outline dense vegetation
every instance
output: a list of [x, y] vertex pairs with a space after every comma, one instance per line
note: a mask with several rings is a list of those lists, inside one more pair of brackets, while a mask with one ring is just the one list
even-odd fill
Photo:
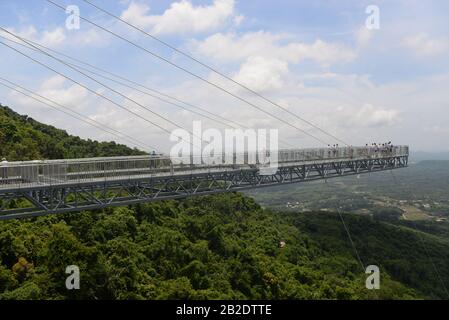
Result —
[[32, 160], [45, 158], [50, 159], [55, 159], [85, 157], [92, 157], [124, 155], [139, 155], [144, 153], [136, 149], [132, 149], [114, 142], [101, 142], [89, 140], [84, 140], [78, 137], [70, 135], [65, 131], [40, 123], [29, 117], [17, 114], [9, 108], [0, 104], [0, 158], [5, 158], [9, 161], [22, 160]]
[[[424, 258], [415, 233], [356, 216], [347, 216], [348, 222], [365, 263], [377, 263], [382, 269], [381, 291], [371, 291], [364, 289], [365, 275], [354, 258], [338, 216], [331, 214], [318, 215], [308, 214], [277, 213], [261, 209], [253, 200], [240, 194], [228, 194], [184, 200], [141, 205], [134, 207], [66, 215], [62, 218], [54, 216], [27, 221], [13, 221], [0, 223], [0, 292], [3, 299], [31, 298], [148, 299], [206, 299], [222, 298], [263, 299], [324, 299], [385, 298], [414, 298], [434, 294], [442, 296], [438, 282], [433, 277], [431, 268]], [[82, 283], [79, 291], [65, 290], [65, 266], [75, 264], [81, 268]], [[449, 247], [447, 243], [432, 242], [426, 238], [434, 259], [440, 265], [447, 257]], [[280, 248], [281, 240], [287, 244]]]
[[[135, 206], [12, 221], [0, 222], [0, 299], [246, 299], [389, 299], [448, 298], [443, 285], [449, 285], [449, 243], [444, 229], [438, 228], [434, 235], [427, 234], [435, 228], [423, 224], [419, 233], [406, 225], [395, 225], [383, 219], [355, 214], [344, 214], [344, 219], [365, 266], [375, 264], [381, 268], [381, 290], [369, 290], [365, 288], [366, 275], [358, 263], [338, 213], [308, 213], [273, 211], [261, 208], [254, 200], [241, 194], [223, 194], [214, 196], [144, 204]], [[105, 155], [108, 148], [102, 143], [82, 140], [2, 108], [0, 124], [12, 129], [13, 135], [1, 131], [3, 142], [2, 154], [15, 154], [15, 159], [46, 158], [54, 157], [55, 148], [42, 148], [41, 141], [51, 145], [61, 145], [63, 157], [73, 154], [72, 141], [78, 156]], [[65, 267], [73, 264], [79, 266], [81, 271], [81, 289], [69, 291], [65, 287]], [[10, 139], [15, 136], [31, 143], [18, 154], [15, 148], [20, 145]], [[137, 151], [111, 144], [112, 154], [123, 149], [123, 154], [131, 154]], [[102, 144], [106, 149], [99, 151], [94, 148]]]

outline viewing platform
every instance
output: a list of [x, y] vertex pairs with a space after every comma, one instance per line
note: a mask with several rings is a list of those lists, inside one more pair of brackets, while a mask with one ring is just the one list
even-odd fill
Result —
[[[176, 158], [160, 155], [54, 160], [41, 160], [18, 162], [1, 162], [0, 167], [0, 220], [18, 217], [27, 217], [46, 214], [79, 211], [158, 200], [171, 199], [256, 188], [357, 174], [402, 168], [408, 166], [409, 146], [387, 146], [385, 147], [351, 147], [279, 150], [276, 158], [268, 152], [235, 154], [223, 154], [219, 157], [194, 157]], [[10, 201], [24, 198], [30, 206], [23, 208], [9, 208]]]

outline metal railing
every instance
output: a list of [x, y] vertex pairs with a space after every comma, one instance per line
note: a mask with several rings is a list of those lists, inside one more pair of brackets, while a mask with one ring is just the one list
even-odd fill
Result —
[[[227, 155], [223, 154], [219, 157], [196, 157], [196, 156], [172, 158], [165, 156], [138, 156], [58, 160], [44, 160], [17, 162], [0, 162], [0, 188], [23, 187], [38, 185], [58, 185], [68, 183], [86, 182], [106, 180], [143, 178], [164, 175], [197, 174], [205, 172], [234, 170], [244, 168], [255, 168], [272, 165], [269, 152], [255, 153], [244, 153]], [[343, 160], [356, 160], [408, 156], [409, 152], [408, 146], [388, 146], [386, 147], [352, 147], [330, 148], [301, 149], [279, 150], [276, 165], [281, 166], [287, 166], [293, 163], [314, 163]]]

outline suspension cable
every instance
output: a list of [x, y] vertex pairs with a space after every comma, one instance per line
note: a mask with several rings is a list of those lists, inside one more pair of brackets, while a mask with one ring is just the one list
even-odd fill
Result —
[[[166, 103], [187, 111], [201, 116], [225, 126], [230, 126], [235, 129], [239, 127], [246, 129], [248, 129], [248, 127], [225, 118], [201, 108], [188, 103], [168, 95], [162, 93], [162, 92], [149, 88], [138, 83], [120, 76], [119, 76], [90, 64], [69, 56], [65, 54], [49, 48], [25, 38], [23, 39], [38, 46], [74, 61], [76, 61], [81, 64], [86, 65], [94, 69], [112, 76], [132, 84], [130, 85], [86, 68], [74, 63], [66, 61], [65, 62], [84, 71], [136, 91], [154, 98]], [[160, 97], [140, 89], [137, 87], [140, 87], [150, 91], [155, 92], [161, 95], [197, 109], [223, 120], [223, 121], [215, 119], [210, 116], [194, 111], [179, 104]], [[36, 52], [40, 52], [39, 50], [24, 44], [0, 35], [0, 38]], [[280, 138], [279, 141], [288, 146], [293, 148], [297, 147]], [[224, 122], [225, 121], [236, 125], [230, 125]]]
[[[110, 127], [76, 111], [72, 109], [62, 105], [52, 100], [32, 91], [25, 88], [15, 83], [4, 78], [0, 77], [0, 86], [1, 85], [21, 94], [34, 100], [51, 108], [67, 115], [78, 120], [88, 124], [98, 129], [113, 135], [121, 139], [126, 140], [134, 145], [139, 147], [148, 148], [152, 149], [156, 151], [157, 149], [152, 146], [146, 144], [130, 136]], [[50, 102], [48, 103], [41, 100], [35, 97], [36, 96]], [[7, 82], [12, 85], [5, 84], [1, 81]], [[50, 104], [50, 103], [56, 105], [60, 107], [58, 108]], [[70, 114], [71, 112], [77, 115]], [[69, 110], [70, 111], [65, 111], [64, 110]], [[16, 89], [20, 88], [21, 90]]]
[[[79, 73], [109, 90], [115, 93], [121, 97], [127, 100], [148, 111], [154, 115], [164, 120], [178, 128], [185, 130], [191, 134], [191, 135], [197, 137], [193, 133], [167, 118], [152, 110], [138, 102], [130, 98], [116, 90], [99, 81], [85, 73], [72, 66], [64, 61], [45, 51], [37, 47], [30, 43], [26, 40], [19, 36], [1, 27], [0, 26], [0, 30], [1, 30], [9, 34], [40, 51], [42, 53], [66, 66], [75, 71]], [[171, 135], [170, 131], [161, 126], [157, 125], [161, 129], [165, 131]]]
[[[69, 80], [85, 89], [94, 94], [106, 100], [116, 106], [128, 112], [160, 129], [169, 134], [172, 134], [169, 130], [154, 122], [125, 107], [120, 104], [96, 91], [91, 89], [85, 85], [62, 73], [42, 62], [30, 56], [11, 46], [10, 46], [3, 42], [0, 42], [0, 44], [5, 46], [22, 55], [36, 63], [53, 72]], [[194, 147], [193, 143], [184, 139], [184, 138], [180, 137], [180, 141], [181, 140], [185, 142]]]
[[[351, 236], [351, 234], [348, 227], [347, 226], [344, 219], [339, 207], [337, 203], [335, 204], [335, 208], [343, 225], [344, 228], [349, 240], [354, 252], [355, 252], [357, 260], [361, 267], [363, 272], [365, 272], [365, 268], [361, 258], [353, 240]], [[331, 187], [328, 183], [327, 178], [324, 179], [326, 180], [324, 180], [327, 187], [332, 191]]]
[[[161, 56], [118, 34], [80, 15], [79, 18], [84, 21], [114, 36], [134, 46], [135, 47], [144, 51], [156, 58], [163, 61], [172, 66], [214, 87], [260, 111], [285, 124], [295, 129], [316, 140], [325, 145], [329, 145], [329, 143], [320, 138], [315, 136], [295, 125], [263, 109], [257, 105], [237, 95], [226, 89], [183, 67]], [[44, 0], [61, 9], [65, 11], [64, 7], [50, 0]]]
[[[149, 37], [179, 54], [191, 60], [237, 85], [253, 94], [276, 107], [293, 116], [303, 122], [318, 130], [328, 136], [348, 146], [349, 144], [311, 122], [301, 117], [297, 114], [266, 97], [258, 92], [239, 82], [233, 79], [217, 69], [201, 61], [190, 54], [177, 48], [174, 46], [149, 33], [133, 24], [132, 24], [118, 16], [88, 0], [81, 0], [109, 16], [114, 18]], [[53, 1], [47, 0], [49, 2]]]
[[[194, 105], [188, 102], [184, 101], [179, 98], [172, 96], [150, 87], [141, 84], [137, 82], [119, 75], [98, 67], [92, 64], [73, 57], [59, 51], [55, 50], [33, 41], [29, 39], [26, 39], [35, 45], [74, 61], [111, 76], [120, 80], [127, 82], [136, 86], [170, 99], [183, 104], [192, 108], [200, 110], [212, 116], [214, 116], [222, 120], [243, 128], [246, 126], [233, 120], [228, 119], [209, 111], [204, 108]], [[4, 37], [0, 35], [0, 38], [13, 42], [19, 45], [24, 46], [34, 51], [34, 49], [12, 40]]]

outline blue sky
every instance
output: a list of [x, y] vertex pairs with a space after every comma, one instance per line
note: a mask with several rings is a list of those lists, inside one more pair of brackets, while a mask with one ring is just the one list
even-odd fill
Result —
[[[166, 1], [144, 0], [100, 1], [94, 2], [166, 41], [216, 67], [232, 77], [354, 145], [375, 141], [392, 141], [411, 145], [415, 149], [430, 151], [448, 150], [449, 122], [449, 34], [449, 1], [392, 0], [388, 1], [332, 0], [327, 1], [269, 0], [188, 0]], [[68, 30], [65, 25], [67, 14], [43, 0], [12, 1], [0, 0], [0, 25], [17, 34], [131, 79], [203, 107], [224, 117], [241, 120], [251, 127], [278, 128], [283, 139], [300, 147], [319, 146], [317, 142], [199, 81], [81, 21], [80, 30]], [[166, 151], [169, 147], [168, 135], [41, 67], [0, 45], [0, 77], [8, 79], [73, 108], [82, 113]], [[55, 0], [62, 5], [78, 5], [82, 15], [99, 23], [155, 52], [244, 97], [315, 135], [320, 133], [215, 75], [101, 13], [79, 0]], [[0, 102], [44, 122], [66, 129], [73, 134], [104, 140], [115, 139], [109, 135], [47, 108], [0, 86]], [[139, 93], [108, 83], [130, 97], [186, 127], [191, 127], [197, 116], [176, 109]], [[94, 83], [53, 61], [21, 48], [35, 57], [50, 64], [59, 70], [170, 129], [170, 125]], [[368, 5], [376, 5], [380, 11], [380, 30], [369, 30], [364, 23], [369, 16], [365, 11]], [[218, 126], [203, 119], [205, 128]]]

